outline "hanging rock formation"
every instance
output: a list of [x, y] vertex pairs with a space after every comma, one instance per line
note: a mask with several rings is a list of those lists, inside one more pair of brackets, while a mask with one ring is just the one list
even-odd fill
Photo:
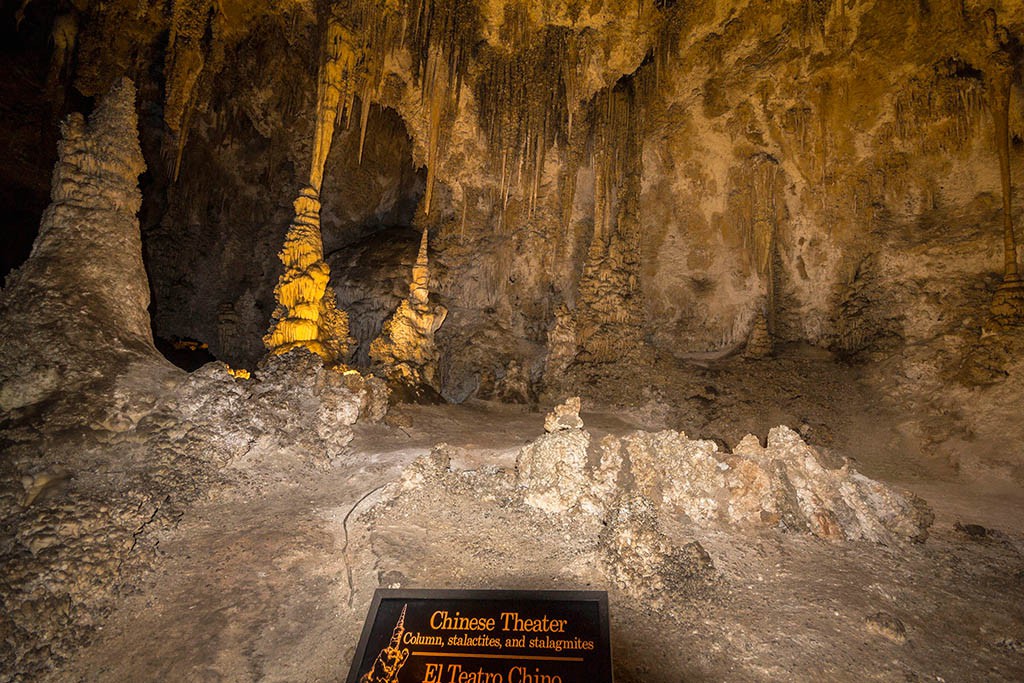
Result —
[[382, 366], [384, 375], [392, 382], [409, 387], [432, 387], [436, 389], [435, 379], [438, 357], [438, 351], [434, 341], [434, 334], [443, 323], [447, 315], [446, 307], [429, 301], [428, 232], [424, 229], [416, 262], [413, 268], [408, 298], [402, 301], [392, 317], [384, 323], [380, 336], [371, 343], [370, 356], [374, 363]]
[[0, 295], [0, 411], [8, 411], [40, 401], [56, 391], [67, 392], [88, 382], [119, 375], [134, 361], [161, 358], [153, 346], [148, 310], [150, 292], [143, 263], [137, 214], [141, 201], [137, 178], [146, 169], [138, 143], [134, 84], [125, 78], [103, 98], [87, 122], [80, 114], [72, 114], [64, 124], [58, 162], [54, 170], [50, 205], [43, 216], [30, 259], [10, 275]]

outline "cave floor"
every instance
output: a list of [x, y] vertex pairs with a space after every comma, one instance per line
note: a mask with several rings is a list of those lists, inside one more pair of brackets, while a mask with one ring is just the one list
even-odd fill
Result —
[[382, 485], [399, 479], [403, 467], [442, 441], [459, 449], [452, 468], [472, 471], [486, 465], [513, 467], [517, 449], [543, 432], [543, 411], [481, 403], [452, 406], [402, 406], [392, 410], [386, 424], [358, 425], [350, 456], [323, 472], [295, 464], [285, 453], [255, 452], [233, 465], [231, 475], [194, 504], [174, 528], [161, 532], [157, 565], [120, 604], [87, 645], [48, 681], [337, 681], [345, 677], [374, 588], [608, 588], [616, 681], [823, 680], [943, 681], [1024, 680], [1024, 494], [1019, 486], [996, 487], [991, 479], [968, 480], [946, 462], [905, 446], [904, 416], [885, 412], [856, 384], [850, 369], [808, 361], [786, 369], [790, 388], [756, 391], [749, 368], [733, 373], [751, 393], [740, 401], [737, 387], [717, 375], [718, 389], [699, 384], [721, 400], [680, 396], [672, 412], [651, 405], [637, 410], [583, 411], [585, 426], [594, 436], [645, 427], [696, 425], [695, 437], [724, 423], [749, 429], [763, 437], [768, 425], [801, 420], [810, 440], [854, 458], [862, 473], [917, 492], [930, 503], [937, 517], [927, 542], [887, 547], [860, 542], [833, 543], [795, 533], [681, 526], [667, 531], [676, 541], [699, 540], [714, 561], [720, 579], [705, 590], [669, 593], [661, 605], [648, 605], [614, 588], [580, 538], [593, 531], [571, 522], [554, 523], [558, 533], [538, 537], [535, 524], [496, 501], [437, 490], [429, 502], [400, 500], [382, 514], [365, 514], [378, 501]]

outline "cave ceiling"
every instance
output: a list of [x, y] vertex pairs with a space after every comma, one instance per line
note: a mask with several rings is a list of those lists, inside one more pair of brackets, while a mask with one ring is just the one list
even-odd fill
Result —
[[[302, 186], [317, 188], [324, 260], [359, 267], [345, 252], [364, 253], [373, 236], [387, 234], [363, 292], [352, 291], [354, 274], [334, 270], [331, 283], [348, 291], [347, 301], [382, 300], [368, 308], [395, 309], [402, 287], [382, 285], [409, 271], [412, 238], [399, 229], [430, 230], [433, 288], [453, 311], [441, 344], [487, 333], [508, 339], [492, 354], [542, 372], [543, 348], [569, 310], [580, 357], [598, 363], [644, 341], [671, 354], [719, 351], [745, 341], [754, 330], [851, 354], [934, 333], [935, 311], [911, 315], [873, 305], [882, 299], [905, 305], [929, 295], [892, 279], [911, 274], [937, 243], [974, 245], [949, 276], [976, 283], [941, 305], [958, 310], [994, 286], [1004, 259], [998, 111], [1006, 110], [1007, 175], [1020, 178], [1022, 3], [1008, 0], [802, 0], [519, 2], [432, 0], [362, 0], [350, 2], [258, 2], [191, 0], [152, 3], [7, 1], [22, 52], [7, 55], [40, 91], [24, 95], [25, 106], [48, 111], [52, 132], [62, 112], [88, 105], [125, 75], [137, 82], [141, 141], [147, 164], [140, 217], [156, 335], [201, 340], [221, 359], [250, 364], [263, 354], [283, 265], [277, 257]], [[36, 144], [17, 128], [30, 115], [11, 110], [6, 133], [24, 168], [7, 171], [33, 198], [44, 190], [52, 155], [19, 153]], [[383, 321], [351, 321], [364, 350]], [[325, 127], [322, 115], [327, 90], [334, 123]], [[25, 211], [19, 231], [34, 231], [33, 211]]]

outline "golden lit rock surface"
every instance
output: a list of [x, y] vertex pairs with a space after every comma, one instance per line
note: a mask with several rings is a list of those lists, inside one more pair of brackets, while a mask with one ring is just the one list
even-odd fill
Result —
[[327, 363], [343, 362], [348, 352], [348, 321], [345, 312], [337, 309], [333, 290], [329, 287], [330, 269], [323, 259], [322, 239], [320, 234], [319, 203], [312, 188], [307, 188], [295, 201], [295, 220], [289, 229], [280, 257], [285, 269], [275, 289], [275, 297], [278, 303], [271, 329], [264, 338], [265, 345], [274, 353], [285, 353], [294, 348], [303, 347], [317, 354]]
[[278, 306], [274, 313], [271, 329], [264, 338], [264, 344], [274, 353], [284, 353], [296, 347], [303, 347], [317, 354], [327, 363], [344, 362], [349, 352], [348, 319], [345, 312], [337, 309], [335, 293], [329, 286], [330, 270], [324, 259], [320, 220], [320, 193], [323, 181], [323, 171], [331, 146], [337, 121], [350, 113], [355, 92], [354, 71], [356, 55], [351, 34], [338, 21], [329, 21], [325, 38], [323, 59], [318, 80], [316, 120], [309, 184], [294, 202], [295, 217], [279, 256], [285, 267], [274, 293]]

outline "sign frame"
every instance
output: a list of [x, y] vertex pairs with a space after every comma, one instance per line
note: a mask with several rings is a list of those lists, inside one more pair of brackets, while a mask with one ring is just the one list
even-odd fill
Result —
[[369, 642], [377, 620], [380, 606], [384, 600], [417, 600], [508, 601], [517, 600], [533, 602], [557, 602], [596, 603], [598, 616], [595, 651], [607, 653], [608, 681], [594, 680], [593, 683], [612, 683], [613, 679], [608, 600], [607, 592], [599, 590], [567, 590], [551, 589], [539, 590], [517, 589], [399, 589], [377, 588], [374, 593], [345, 683], [359, 683], [360, 671], [365, 662]]

